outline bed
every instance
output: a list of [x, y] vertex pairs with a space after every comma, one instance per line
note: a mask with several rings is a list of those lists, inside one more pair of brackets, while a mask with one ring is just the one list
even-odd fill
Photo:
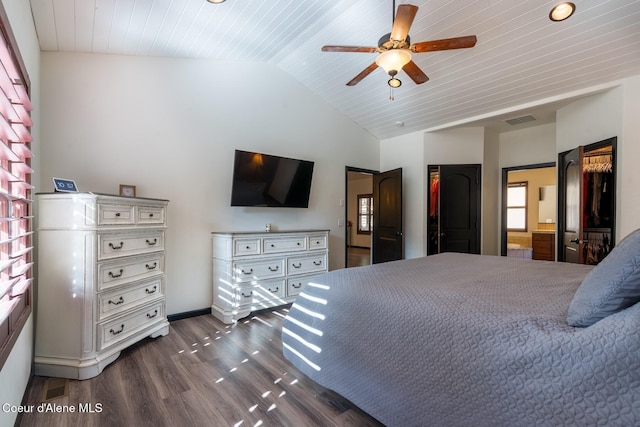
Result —
[[283, 355], [315, 382], [338, 393], [387, 426], [537, 426], [640, 425], [640, 304], [635, 304], [640, 298], [640, 233], [636, 232], [631, 245], [626, 238], [619, 245], [624, 263], [613, 253], [595, 268], [590, 266], [492, 256], [451, 253], [329, 272], [308, 285], [292, 305], [282, 325]]

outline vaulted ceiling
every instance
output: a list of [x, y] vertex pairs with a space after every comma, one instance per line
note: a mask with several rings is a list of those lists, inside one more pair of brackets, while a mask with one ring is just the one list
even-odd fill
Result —
[[[378, 38], [391, 31], [393, 0], [228, 0], [218, 5], [202, 0], [30, 0], [41, 50], [266, 62], [275, 64], [372, 134], [382, 139], [419, 130], [431, 129], [503, 112], [492, 123], [502, 123], [501, 119], [530, 114], [547, 121], [554, 105], [537, 108], [539, 101], [575, 92], [640, 73], [640, 0], [574, 0], [578, 10], [564, 22], [552, 22], [547, 15], [556, 1], [526, 0], [417, 0], [396, 2], [415, 4], [419, 9], [409, 33], [412, 42], [477, 35], [475, 48], [414, 54], [413, 60], [431, 79], [418, 86], [401, 71], [402, 86], [394, 91], [394, 100], [389, 99], [388, 76], [379, 68], [354, 87], [344, 85], [375, 60], [376, 53], [330, 53], [321, 51], [322, 45], [348, 45], [377, 46]], [[528, 106], [520, 111], [512, 111], [513, 106]]]

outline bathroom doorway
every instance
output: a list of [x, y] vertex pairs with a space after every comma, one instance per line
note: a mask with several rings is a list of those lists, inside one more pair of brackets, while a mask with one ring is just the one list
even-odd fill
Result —
[[546, 163], [504, 168], [502, 172], [502, 214], [501, 237], [501, 255], [522, 258], [555, 260], [555, 249], [557, 210], [556, 182], [557, 180], [556, 163]]

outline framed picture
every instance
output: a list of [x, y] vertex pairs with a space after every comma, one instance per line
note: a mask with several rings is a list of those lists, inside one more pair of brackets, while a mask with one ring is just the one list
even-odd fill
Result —
[[119, 189], [119, 194], [120, 196], [131, 197], [136, 197], [136, 186], [134, 185], [120, 184]]
[[52, 177], [54, 183], [54, 187], [56, 192], [78, 192], [78, 190], [75, 181], [70, 179], [64, 179]]

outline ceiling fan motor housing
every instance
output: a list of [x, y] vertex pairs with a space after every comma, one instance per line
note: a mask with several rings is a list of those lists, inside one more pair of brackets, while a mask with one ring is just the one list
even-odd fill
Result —
[[410, 45], [410, 38], [408, 34], [404, 40], [400, 41], [391, 39], [391, 33], [387, 33], [379, 39], [378, 43], [378, 47], [380, 51], [395, 49], [409, 49]]

